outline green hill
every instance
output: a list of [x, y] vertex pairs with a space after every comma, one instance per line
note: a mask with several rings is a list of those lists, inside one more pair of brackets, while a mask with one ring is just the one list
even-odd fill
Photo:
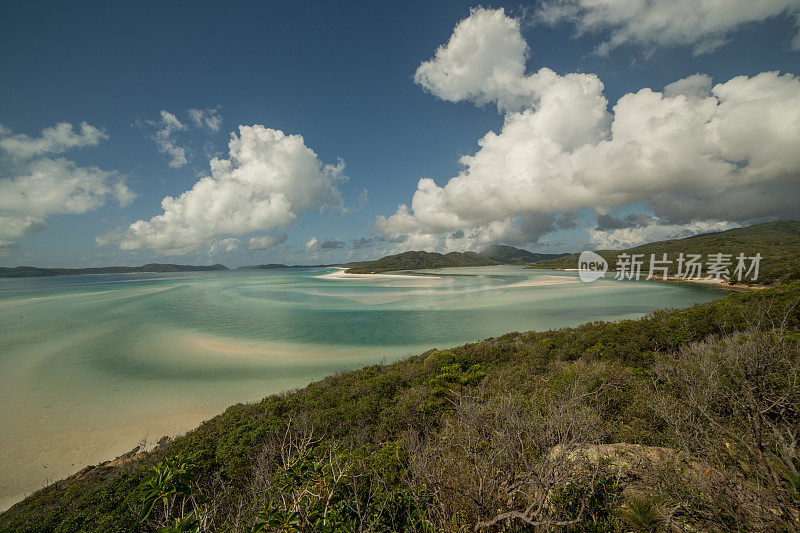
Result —
[[533, 263], [544, 260], [550, 259], [554, 259], [565, 256], [570, 254], [541, 254], [510, 246], [494, 244], [489, 246], [479, 253], [482, 255], [499, 263], [518, 264]]
[[[676, 259], [679, 253], [690, 254], [701, 254], [704, 259], [710, 254], [722, 253], [736, 255], [743, 253], [748, 257], [761, 253], [760, 270], [756, 284], [769, 284], [781, 281], [800, 279], [800, 221], [777, 221], [738, 228], [716, 233], [698, 235], [686, 238], [661, 241], [650, 243], [624, 250], [600, 250], [596, 252], [609, 262], [609, 269], [613, 271], [618, 253], [643, 254], [643, 272], [648, 272], [651, 253], [655, 255], [659, 260], [664, 252], [670, 261]], [[534, 268], [577, 268], [579, 254], [571, 254], [564, 257], [536, 262]], [[669, 275], [676, 275], [677, 264], [673, 261], [669, 271]]]
[[238, 270], [268, 270], [277, 269], [292, 268], [287, 265], [283, 264], [264, 264], [260, 265], [253, 265], [241, 266], [236, 269]]
[[450, 267], [466, 267], [495, 265], [500, 263], [492, 259], [474, 252], [452, 252], [445, 254], [421, 251], [410, 251], [392, 255], [386, 256], [374, 261], [357, 262], [349, 264], [348, 273], [376, 273], [389, 271], [423, 269]]
[[132, 453], [82, 471], [39, 491], [0, 515], [0, 532], [77, 531], [193, 531], [483, 531], [545, 529], [579, 531], [732, 530], [797, 530], [800, 525], [797, 434], [800, 421], [800, 306], [800, 282], [766, 290], [732, 294], [722, 300], [680, 311], [659, 311], [639, 320], [592, 324], [544, 332], [515, 333], [442, 351], [433, 350], [390, 365], [377, 365], [332, 376], [300, 390], [271, 396], [255, 404], [234, 406], [181, 437], [163, 440], [151, 453]]
[[203, 266], [168, 264], [151, 263], [138, 267], [128, 267], [122, 266], [79, 268], [75, 269], [65, 268], [43, 268], [26, 266], [12, 267], [0, 267], [0, 277], [32, 277], [74, 275], [101, 274], [142, 273], [157, 272], [161, 273], [166, 272], [206, 271], [229, 270], [224, 265], [218, 264]]
[[491, 245], [479, 253], [473, 252], [452, 252], [444, 254], [432, 252], [418, 251], [410, 251], [383, 257], [377, 260], [351, 263], [343, 266], [349, 266], [347, 273], [376, 273], [388, 271], [458, 267], [487, 266], [501, 264], [525, 264], [532, 263], [546, 259], [557, 258], [568, 254], [543, 254], [533, 253], [526, 250], [504, 245]]

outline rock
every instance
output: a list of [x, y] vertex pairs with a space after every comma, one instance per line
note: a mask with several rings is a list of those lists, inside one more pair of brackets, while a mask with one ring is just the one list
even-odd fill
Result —
[[118, 467], [144, 456], [147, 452], [139, 452], [141, 446], [136, 446], [135, 448], [128, 452], [116, 458], [115, 460], [106, 462], [101, 466], [112, 467]]
[[[582, 445], [570, 450], [565, 459], [579, 468], [583, 466], [591, 468], [600, 466], [607, 471], [615, 473], [625, 493], [631, 495], [647, 490], [648, 480], [660, 471], [667, 469], [679, 472], [684, 479], [695, 479], [708, 475], [709, 468], [690, 458], [682, 451], [670, 448], [625, 443]], [[556, 459], [563, 457], [564, 452], [561, 446], [557, 445], [550, 450], [551, 458]]]
[[87, 474], [96, 468], [96, 467], [92, 465], [88, 465], [86, 466], [75, 473], [75, 477], [78, 479], [82, 479], [87, 476]]

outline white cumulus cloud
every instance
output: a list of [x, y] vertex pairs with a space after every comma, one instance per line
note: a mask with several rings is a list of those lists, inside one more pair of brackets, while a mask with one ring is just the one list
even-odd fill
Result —
[[0, 179], [0, 246], [8, 246], [30, 232], [42, 229], [46, 226], [45, 221], [48, 216], [60, 214], [80, 214], [98, 208], [111, 198], [116, 199], [122, 207], [128, 205], [135, 196], [115, 172], [105, 171], [95, 167], [79, 167], [75, 163], [62, 158], [42, 158], [33, 161], [16, 177]]
[[524, 74], [528, 47], [519, 30], [519, 22], [515, 19], [507, 17], [503, 9], [495, 10], [476, 8], [471, 10], [470, 16], [457, 24], [448, 43], [438, 48], [434, 57], [419, 66], [414, 76], [415, 82], [443, 100], [454, 102], [470, 100], [480, 105], [496, 101], [500, 108], [517, 107], [520, 99], [525, 100], [530, 92], [525, 83]]
[[0, 148], [12, 157], [19, 159], [28, 159], [46, 154], [58, 154], [76, 148], [94, 146], [108, 139], [108, 135], [103, 131], [85, 122], [80, 122], [80, 128], [76, 129], [71, 123], [62, 122], [50, 127], [43, 129], [40, 137], [30, 137], [25, 134], [11, 135], [11, 130], [0, 125]]
[[238, 250], [240, 244], [238, 239], [234, 238], [225, 238], [219, 240], [213, 241], [209, 244], [208, 255], [213, 256], [222, 253], [230, 253]]
[[[622, 96], [609, 112], [601, 80], [593, 74], [558, 74], [545, 67], [530, 75], [523, 71], [528, 47], [518, 45], [522, 40], [518, 23], [500, 10], [477, 9], [457, 25], [449, 42], [418, 70], [416, 80], [434, 94], [450, 101], [470, 100], [479, 105], [494, 101], [505, 116], [501, 132], [487, 132], [475, 153], [461, 157], [462, 170], [442, 186], [429, 178], [420, 179], [410, 204], [401, 204], [393, 215], [376, 219], [376, 229], [385, 234], [408, 234], [411, 242], [435, 239], [444, 243], [454, 231], [484, 239], [488, 235], [515, 241], [542, 234], [553, 214], [587, 207], [607, 209], [637, 202], [647, 202], [664, 225], [713, 220], [739, 221], [768, 216], [790, 216], [798, 214], [797, 195], [800, 189], [800, 103], [800, 81], [794, 75], [768, 71], [751, 77], [741, 76], [715, 86], [707, 75], [696, 74], [667, 86], [663, 92], [647, 88]], [[498, 59], [498, 50], [511, 57]]]
[[703, 98], [708, 97], [711, 93], [713, 82], [711, 76], [703, 73], [698, 73], [688, 76], [682, 79], [671, 83], [665, 86], [663, 93], [665, 97], [672, 98], [681, 95], [688, 97], [694, 97]]
[[59, 123], [52, 127], [44, 129], [40, 137], [33, 138], [23, 134], [12, 135], [8, 128], [0, 127], [0, 149], [10, 155], [14, 163], [2, 171], [8, 177], [0, 177], [0, 248], [12, 245], [23, 236], [46, 227], [46, 220], [49, 216], [61, 214], [81, 214], [100, 207], [110, 199], [114, 199], [122, 206], [130, 205], [135, 196], [118, 173], [93, 167], [81, 167], [62, 157], [51, 158], [45, 156], [61, 153], [73, 148], [92, 146], [109, 137], [101, 130], [83, 122], [78, 131], [70, 123]]
[[599, 230], [590, 230], [590, 246], [594, 249], [623, 249], [633, 247], [645, 243], [678, 238], [683, 238], [704, 233], [724, 231], [739, 226], [728, 222], [694, 222], [683, 225], [662, 224], [656, 219], [650, 223], [642, 226], [613, 229], [609, 231]]
[[96, 238], [99, 245], [117, 244], [123, 250], [149, 249], [165, 253], [182, 253], [196, 249], [218, 238], [286, 227], [305, 211], [327, 205], [341, 205], [341, 196], [336, 186], [337, 180], [343, 179], [344, 163], [340, 160], [336, 165], [323, 165], [314, 151], [307, 147], [301, 135], [288, 135], [281, 131], [256, 125], [239, 127], [239, 134], [231, 134], [228, 159], [211, 159], [210, 175], [204, 176], [189, 190], [177, 197], [166, 196], [161, 203], [163, 213], [148, 220], [139, 220], [120, 232], [112, 232]]
[[186, 149], [178, 145], [175, 139], [175, 133], [187, 129], [187, 126], [180, 121], [175, 115], [165, 110], [161, 110], [161, 120], [150, 124], [157, 128], [153, 135], [153, 139], [156, 144], [158, 151], [169, 156], [169, 166], [173, 168], [179, 168], [187, 163]]
[[[563, 21], [574, 23], [579, 33], [608, 32], [608, 38], [596, 49], [602, 55], [621, 45], [630, 44], [642, 46], [650, 52], [656, 47], [691, 46], [696, 54], [706, 53], [714, 50], [726, 42], [729, 34], [745, 24], [761, 21], [784, 14], [796, 14], [800, 8], [800, 1], [795, 0], [564, 0], [549, 0], [541, 3], [537, 11], [537, 17], [547, 23], [554, 24]], [[793, 48], [800, 48], [800, 37], [794, 37]]]
[[154, 141], [159, 152], [169, 156], [168, 166], [172, 168], [180, 168], [187, 164], [190, 155], [193, 151], [188, 146], [190, 129], [201, 130], [208, 134], [219, 132], [222, 122], [222, 117], [218, 108], [198, 109], [192, 108], [187, 110], [185, 115], [186, 119], [182, 121], [177, 115], [165, 110], [161, 111], [159, 120], [147, 120], [143, 123], [152, 131], [150, 138]]
[[274, 247], [279, 245], [286, 241], [288, 237], [288, 235], [284, 233], [272, 234], [252, 237], [249, 242], [247, 248], [250, 250], [262, 250]]

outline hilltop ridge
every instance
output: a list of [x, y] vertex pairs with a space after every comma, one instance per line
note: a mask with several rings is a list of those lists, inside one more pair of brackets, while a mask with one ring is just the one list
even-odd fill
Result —
[[383, 257], [376, 260], [351, 263], [342, 266], [349, 267], [347, 273], [376, 273], [399, 270], [431, 269], [449, 267], [461, 267], [484, 266], [503, 264], [527, 264], [546, 259], [556, 258], [567, 254], [539, 254], [530, 252], [526, 250], [504, 245], [492, 245], [480, 252], [451, 252], [443, 254], [435, 252], [419, 251], [408, 251]]

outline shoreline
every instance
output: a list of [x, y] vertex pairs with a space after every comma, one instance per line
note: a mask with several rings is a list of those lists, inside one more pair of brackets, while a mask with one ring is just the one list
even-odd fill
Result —
[[763, 285], [749, 285], [741, 283], [729, 283], [725, 280], [719, 279], [707, 279], [703, 278], [697, 279], [688, 279], [675, 276], [658, 276], [654, 275], [649, 281], [655, 280], [660, 282], [681, 283], [685, 283], [702, 286], [709, 286], [735, 292], [754, 291], [769, 288], [769, 286]]
[[[334, 279], [338, 280], [345, 279], [419, 279], [423, 276], [407, 274], [373, 273], [357, 274], [359, 273], [346, 273], [347, 268], [339, 267], [332, 267], [337, 270], [328, 273], [314, 276], [314, 278], [323, 279]], [[437, 276], [424, 276], [427, 278], [432, 278], [437, 279], [441, 277]]]
[[[675, 276], [669, 276], [653, 275], [650, 279], [643, 278], [631, 281], [652, 281], [674, 283], [683, 283], [708, 287], [713, 287], [735, 292], [763, 290], [771, 287], [767, 285], [751, 285], [740, 283], [728, 283], [726, 280], [713, 278], [686, 278]], [[527, 266], [524, 269], [545, 271], [547, 270], [567, 272], [577, 272], [580, 270], [575, 268], [541, 267]]]

